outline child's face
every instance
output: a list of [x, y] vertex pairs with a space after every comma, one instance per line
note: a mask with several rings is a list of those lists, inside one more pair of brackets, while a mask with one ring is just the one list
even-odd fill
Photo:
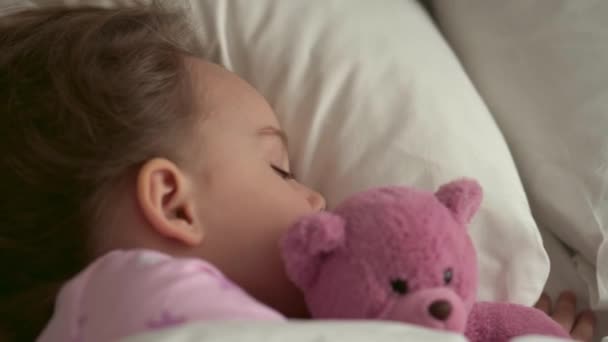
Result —
[[303, 215], [322, 210], [326, 204], [323, 197], [288, 176], [289, 168], [286, 141], [282, 138], [279, 124], [272, 109], [254, 89], [231, 73], [219, 67], [200, 60], [191, 60], [192, 75], [203, 121], [201, 131], [201, 155], [196, 157], [202, 165], [194, 178], [197, 200], [198, 214], [204, 228], [204, 238], [200, 248], [200, 256], [215, 264], [230, 278], [259, 300], [274, 307], [289, 316], [300, 316], [306, 313], [301, 295], [288, 280], [284, 272], [278, 246], [279, 238], [294, 221]]

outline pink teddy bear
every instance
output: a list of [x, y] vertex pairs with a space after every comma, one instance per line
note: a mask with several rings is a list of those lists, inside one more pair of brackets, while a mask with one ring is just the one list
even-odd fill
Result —
[[533, 334], [548, 335], [569, 338], [567, 333], [544, 313], [534, 308], [506, 303], [476, 302], [478, 276], [475, 250], [466, 227], [480, 206], [483, 191], [476, 181], [464, 179], [445, 184], [435, 193], [404, 187], [390, 187], [374, 189], [355, 195], [345, 201], [332, 212], [323, 212], [303, 218], [288, 231], [281, 242], [285, 266], [290, 278], [303, 292], [313, 318], [330, 319], [377, 319], [405, 322], [464, 334], [472, 341], [506, 341], [515, 336]]

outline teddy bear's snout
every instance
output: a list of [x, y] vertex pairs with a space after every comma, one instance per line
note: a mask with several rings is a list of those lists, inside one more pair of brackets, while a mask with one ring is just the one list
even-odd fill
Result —
[[468, 313], [465, 304], [458, 294], [451, 289], [446, 287], [431, 288], [416, 290], [404, 296], [393, 296], [391, 301], [383, 308], [383, 312], [378, 315], [378, 318], [422, 325], [431, 328], [459, 332], [464, 332]]
[[443, 300], [437, 300], [430, 305], [428, 310], [431, 315], [432, 316], [438, 320], [443, 321], [447, 320], [449, 318], [452, 311], [452, 306], [449, 301]]

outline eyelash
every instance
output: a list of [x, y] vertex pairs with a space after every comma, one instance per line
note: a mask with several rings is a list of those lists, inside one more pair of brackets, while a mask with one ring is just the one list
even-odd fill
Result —
[[291, 180], [295, 179], [295, 178], [294, 174], [284, 170], [274, 165], [271, 165], [272, 169], [284, 179], [287, 180]]

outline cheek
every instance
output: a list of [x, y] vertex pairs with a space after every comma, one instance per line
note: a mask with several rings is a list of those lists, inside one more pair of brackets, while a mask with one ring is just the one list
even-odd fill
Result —
[[264, 207], [259, 210], [265, 212], [269, 215], [268, 220], [280, 222], [284, 225], [291, 225], [299, 218], [312, 212], [312, 209], [306, 197], [294, 181], [287, 181], [270, 171], [270, 176], [266, 177], [263, 188], [259, 189], [260, 193], [260, 206], [264, 205]]
[[311, 208], [306, 199], [299, 191], [296, 184], [283, 179], [272, 170], [269, 164], [265, 160], [256, 158], [251, 159], [244, 157], [237, 160], [231, 159], [217, 164], [212, 177], [208, 178], [200, 188], [200, 196], [203, 204], [201, 210], [202, 218], [210, 223], [213, 229], [235, 238], [245, 237], [261, 243], [271, 243], [273, 239], [277, 239], [286, 230], [300, 217], [311, 212]]
[[[223, 192], [216, 197], [214, 203], [210, 203], [210, 213], [218, 218], [216, 222], [223, 229], [230, 229], [241, 230], [255, 234], [261, 232], [272, 233], [270, 232], [282, 233], [300, 217], [309, 213], [311, 210], [305, 199], [296, 192], [288, 183], [276, 176], [271, 175], [279, 180], [263, 179], [247, 181], [236, 181], [223, 187]], [[255, 237], [262, 240], [264, 234]]]

